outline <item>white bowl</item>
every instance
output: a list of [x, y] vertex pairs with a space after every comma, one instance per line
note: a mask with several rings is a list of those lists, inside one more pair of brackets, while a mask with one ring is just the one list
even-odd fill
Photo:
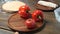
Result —
[[60, 22], [60, 7], [58, 8], [55, 10], [54, 9], [55, 16], [57, 21]]

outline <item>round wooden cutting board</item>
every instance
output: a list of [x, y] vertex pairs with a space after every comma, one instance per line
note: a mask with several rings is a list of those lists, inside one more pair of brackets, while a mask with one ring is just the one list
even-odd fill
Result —
[[45, 24], [41, 21], [42, 22], [37, 22], [36, 24], [36, 28], [32, 29], [28, 29], [25, 25], [25, 21], [26, 19], [21, 18], [20, 15], [16, 13], [17, 14], [13, 14], [8, 20], [8, 26], [12, 29], [17, 31], [21, 31], [26, 32], [37, 30], [39, 28], [40, 28]]

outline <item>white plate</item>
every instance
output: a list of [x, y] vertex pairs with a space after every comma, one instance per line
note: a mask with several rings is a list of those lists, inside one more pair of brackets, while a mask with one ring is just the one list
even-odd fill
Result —
[[24, 5], [27, 5], [23, 2], [19, 1], [9, 1], [5, 3], [2, 5], [2, 10], [4, 10], [6, 12], [14, 12], [19, 10], [19, 6], [20, 7]]

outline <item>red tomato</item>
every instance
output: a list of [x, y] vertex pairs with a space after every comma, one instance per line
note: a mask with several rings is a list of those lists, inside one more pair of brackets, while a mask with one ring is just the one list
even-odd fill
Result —
[[31, 29], [35, 28], [36, 24], [34, 20], [32, 19], [28, 19], [25, 21], [25, 26], [26, 24], [27, 28]]
[[25, 5], [26, 6], [22, 6], [20, 7], [18, 12], [21, 17], [25, 18], [29, 18], [30, 17], [30, 13], [29, 12], [30, 8], [29, 7]]
[[43, 12], [40, 10], [35, 10], [32, 14], [32, 18], [36, 21], [40, 21], [43, 20]]
[[18, 12], [21, 17], [26, 18], [26, 19], [30, 17], [30, 13], [25, 12], [27, 11], [22, 10]]
[[30, 9], [31, 8], [26, 5], [23, 6], [22, 5], [19, 9], [19, 11], [24, 10], [25, 11], [29, 11]]

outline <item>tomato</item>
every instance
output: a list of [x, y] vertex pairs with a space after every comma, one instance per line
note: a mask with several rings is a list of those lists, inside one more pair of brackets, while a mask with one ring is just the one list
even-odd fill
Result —
[[26, 5], [23, 6], [22, 5], [19, 9], [19, 11], [24, 10], [25, 11], [29, 11], [30, 9], [31, 8]]
[[18, 12], [21, 17], [26, 19], [30, 17], [30, 13], [28, 13], [23, 10], [22, 10]]
[[29, 18], [30, 17], [30, 13], [29, 12], [30, 8], [29, 7], [25, 5], [26, 6], [21, 6], [19, 9], [18, 13], [21, 17], [25, 18]]
[[32, 15], [32, 19], [34, 19], [36, 21], [42, 21], [43, 19], [43, 12], [40, 10], [37, 10], [33, 11]]
[[31, 29], [35, 28], [36, 24], [36, 22], [32, 19], [28, 19], [25, 21], [25, 26], [26, 24], [27, 28]]

